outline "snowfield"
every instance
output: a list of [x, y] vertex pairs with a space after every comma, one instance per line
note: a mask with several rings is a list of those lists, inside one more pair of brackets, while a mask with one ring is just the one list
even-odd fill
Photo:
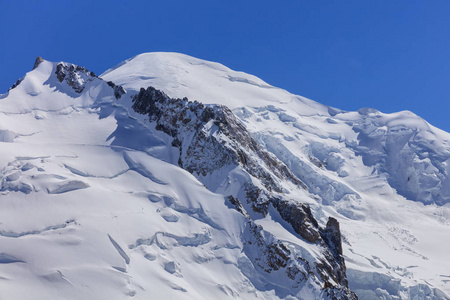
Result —
[[[268, 205], [261, 193], [256, 201], [268, 210], [262, 213], [244, 198], [248, 182], [264, 192], [268, 186], [254, 174], [275, 177], [273, 195], [296, 204], [307, 203], [321, 228], [326, 228], [330, 217], [339, 221], [349, 289], [361, 299], [450, 299], [450, 134], [439, 130], [409, 111], [385, 114], [369, 107], [351, 113], [326, 106], [272, 86], [251, 75], [231, 70], [222, 65], [175, 53], [145, 53], [127, 60], [97, 77], [85, 69], [66, 63], [54, 63], [38, 59], [35, 68], [7, 93], [0, 96], [0, 290], [11, 299], [350, 299], [351, 293], [329, 295], [324, 287], [326, 280], [311, 266], [324, 259], [329, 242], [307, 242], [272, 203]], [[182, 102], [192, 111], [177, 133], [166, 134], [168, 124], [154, 122], [133, 107], [134, 99], [150, 85], [172, 97], [227, 107], [260, 148], [253, 161], [260, 163], [261, 169], [250, 169], [231, 162], [204, 173], [190, 166], [208, 166], [218, 154], [199, 141], [189, 122], [195, 118], [195, 102]], [[236, 141], [221, 133], [215, 120], [202, 124], [202, 135], [224, 142], [219, 147], [232, 148]], [[269, 168], [267, 160], [288, 168], [283, 174]], [[185, 152], [177, 143], [197, 145], [196, 152]], [[272, 251], [284, 259], [273, 264]], [[271, 266], [264, 272], [260, 259]], [[343, 286], [332, 277], [328, 284]]]

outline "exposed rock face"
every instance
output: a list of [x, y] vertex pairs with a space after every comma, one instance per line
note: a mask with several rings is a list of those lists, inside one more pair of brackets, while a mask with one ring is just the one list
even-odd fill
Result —
[[37, 68], [43, 61], [45, 61], [42, 57], [38, 56], [35, 61], [35, 63], [33, 69], [33, 70]]
[[326, 228], [320, 228], [313, 216], [311, 210], [308, 205], [285, 201], [274, 202], [272, 203], [277, 209], [283, 219], [288, 222], [299, 235], [307, 241], [311, 243], [324, 245], [324, 255], [326, 259], [316, 265], [320, 275], [326, 286], [334, 286], [333, 281], [347, 288], [348, 284], [345, 271], [346, 271], [345, 263], [342, 251], [342, 246], [341, 235], [338, 221], [331, 217], [328, 220]]
[[319, 228], [317, 222], [312, 216], [310, 208], [305, 205], [297, 205], [293, 204], [289, 208], [296, 211], [291, 214], [293, 224], [302, 224], [293, 229], [303, 237], [305, 236], [309, 239], [308, 242], [320, 245], [324, 247], [324, 255], [325, 259], [318, 263], [312, 264], [307, 260], [291, 252], [285, 243], [277, 239], [273, 236], [267, 237], [267, 233], [263, 233], [263, 228], [255, 223], [250, 217], [238, 199], [230, 196], [227, 199], [234, 205], [235, 209], [243, 214], [248, 220], [246, 230], [249, 234], [249, 238], [246, 242], [244, 246], [247, 256], [253, 259], [253, 264], [265, 272], [270, 274], [279, 270], [283, 270], [291, 281], [287, 283], [291, 289], [295, 289], [309, 279], [319, 276], [324, 283], [324, 288], [328, 296], [332, 299], [358, 299], [355, 293], [349, 290], [345, 272], [345, 265], [342, 253], [341, 238], [339, 229], [339, 225], [336, 219], [330, 217], [325, 229]]
[[24, 78], [23, 77], [19, 79], [7, 90], [9, 91], [15, 88], [22, 82]]
[[342, 245], [340, 229], [338, 221], [334, 218], [330, 217], [328, 220], [326, 227], [322, 232], [321, 230], [321, 235], [322, 237], [329, 247], [332, 253], [336, 258], [343, 259], [342, 254]]
[[192, 102], [187, 99], [175, 99], [152, 87], [142, 88], [133, 99], [133, 109], [137, 112], [148, 116], [150, 122], [154, 122], [156, 129], [164, 132], [173, 138], [172, 145], [180, 150], [178, 165], [201, 179], [217, 170], [229, 165], [239, 167], [262, 184], [260, 188], [250, 180], [244, 184], [245, 200], [253, 211], [264, 216], [268, 214], [271, 204], [285, 221], [289, 223], [297, 234], [308, 242], [322, 247], [323, 257], [320, 262], [311, 263], [290, 251], [286, 245], [272, 236], [267, 239], [267, 232], [251, 218], [239, 199], [232, 196], [227, 197], [231, 204], [249, 220], [245, 230], [249, 237], [244, 246], [247, 256], [252, 260], [252, 264], [267, 274], [283, 270], [292, 281], [288, 285], [293, 289], [310, 278], [319, 278], [330, 299], [357, 299], [356, 295], [348, 289], [338, 221], [330, 217], [326, 228], [320, 228], [308, 205], [286, 200], [278, 196], [283, 194], [283, 190], [277, 178], [290, 182], [301, 188], [306, 189], [305, 184], [292, 173], [287, 166], [273, 155], [262, 149], [245, 128], [227, 107], [220, 105], [204, 105], [196, 101]]
[[[344, 259], [342, 251], [342, 246], [341, 235], [338, 221], [330, 216], [326, 225], [326, 229], [320, 229], [320, 233], [323, 240], [327, 246], [327, 251], [324, 253], [328, 261], [318, 264], [317, 267], [322, 270], [325, 270], [327, 274], [332, 274], [331, 279], [340, 284], [347, 287], [348, 283], [346, 275], [346, 268]], [[324, 276], [323, 281], [330, 282], [326, 276]]]
[[[283, 192], [275, 178], [282, 178], [306, 189], [306, 187], [286, 166], [274, 156], [261, 149], [245, 128], [227, 107], [220, 105], [210, 105], [206, 106], [196, 101], [192, 102], [187, 99], [172, 99], [162, 92], [153, 88], [142, 89], [134, 98], [133, 108], [136, 112], [148, 115], [151, 122], [156, 122], [157, 129], [165, 132], [174, 138], [173, 146], [179, 147], [180, 151], [179, 165], [190, 172], [198, 175], [205, 176], [222, 167], [229, 164], [240, 165], [251, 175], [261, 180], [262, 184], [270, 191]], [[210, 159], [206, 165], [201, 163], [204, 159], [205, 155]], [[188, 141], [186, 137], [191, 137]]]
[[77, 66], [72, 64], [60, 63], [56, 66], [56, 70], [55, 72], [57, 79], [61, 82], [65, 81], [76, 93], [81, 93], [85, 88], [87, 83], [98, 77], [93, 73], [83, 67]]
[[[34, 65], [33, 70], [37, 68], [44, 60], [42, 57], [38, 56], [35, 61]], [[23, 77], [19, 79], [7, 90], [9, 91], [15, 88], [23, 81], [24, 77]]]
[[[60, 83], [65, 83], [73, 89], [77, 94], [81, 94], [92, 81], [97, 80], [104, 80], [94, 75], [96, 74], [83, 67], [72, 64], [62, 63], [56, 64], [56, 69], [55, 71], [56, 77]], [[106, 82], [114, 91], [114, 95], [116, 99], [120, 99], [126, 92], [123, 87], [112, 82], [110, 81]], [[44, 60], [39, 56], [36, 61], [35, 66], [36, 67]]]
[[295, 289], [310, 278], [314, 278], [315, 274], [308, 261], [292, 253], [285, 244], [281, 241], [263, 231], [262, 227], [253, 221], [238, 199], [234, 198], [232, 195], [226, 199], [241, 213], [246, 217], [248, 221], [246, 225], [245, 232], [248, 237], [244, 244], [244, 250], [247, 256], [252, 259], [253, 264], [265, 273], [268, 281], [271, 280], [272, 273], [281, 270], [286, 273], [291, 282], [285, 283], [288, 288]]
[[120, 99], [122, 95], [124, 95], [126, 93], [125, 89], [121, 86], [117, 85], [111, 81], [108, 81], [107, 83], [110, 87], [114, 89], [114, 94], [116, 98], [116, 99]]
[[283, 219], [292, 225], [293, 229], [303, 238], [310, 243], [314, 243], [320, 240], [319, 226], [317, 222], [312, 215], [311, 210], [308, 205], [302, 204], [297, 204], [292, 202], [284, 201], [274, 201], [274, 204]]

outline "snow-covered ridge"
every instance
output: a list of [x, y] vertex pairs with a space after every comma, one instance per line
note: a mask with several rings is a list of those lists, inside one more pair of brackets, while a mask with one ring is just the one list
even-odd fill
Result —
[[[258, 143], [288, 166], [291, 171], [307, 185], [314, 197], [303, 195], [299, 197], [313, 205], [316, 216], [320, 219], [320, 208], [339, 219], [344, 234], [344, 253], [351, 276], [350, 287], [354, 286], [362, 298], [379, 297], [406, 299], [416, 297], [446, 298], [436, 288], [450, 292], [446, 278], [449, 265], [444, 262], [450, 245], [431, 249], [427, 246], [438, 240], [445, 240], [450, 213], [448, 206], [449, 162], [448, 158], [450, 135], [430, 125], [418, 116], [406, 111], [393, 114], [384, 114], [372, 108], [361, 109], [357, 112], [347, 112], [325, 106], [276, 88], [268, 89], [248, 82], [257, 82], [249, 75], [223, 68], [211, 63], [174, 53], [146, 53], [133, 58], [100, 76], [119, 83], [136, 95], [141, 87], [153, 86], [162, 90], [172, 97], [186, 97], [207, 104], [216, 104], [229, 106]], [[398, 232], [406, 232], [418, 242], [410, 244]], [[384, 276], [395, 283], [388, 288], [377, 279]], [[364, 277], [364, 284], [353, 274], [371, 274]], [[372, 256], [376, 256], [379, 263], [374, 263]], [[243, 80], [229, 81], [238, 76]], [[431, 287], [429, 291], [425, 291], [424, 286]], [[224, 191], [228, 187], [216, 187]]]
[[[289, 199], [283, 195], [288, 192], [286, 184], [294, 184], [292, 188], [302, 190], [307, 187], [280, 161], [261, 148], [227, 107], [219, 105], [204, 105], [198, 102], [192, 102], [187, 99], [174, 99], [149, 86], [133, 97], [133, 110], [148, 117], [148, 121], [155, 124], [155, 129], [164, 132], [172, 138], [171, 145], [180, 149], [177, 164], [195, 175], [213, 191], [218, 191], [234, 200], [234, 204], [249, 220], [252, 232], [256, 235], [254, 221], [263, 217], [274, 217], [271, 208], [276, 210], [275, 217], [280, 216], [297, 235], [306, 241], [318, 246], [323, 256], [319, 261], [306, 261], [306, 265], [299, 270], [291, 263], [279, 263], [268, 267], [260, 264], [257, 256], [251, 258], [252, 262], [268, 273], [281, 267], [287, 270], [287, 278], [300, 283], [310, 276], [316, 276], [325, 281], [323, 285], [332, 292], [343, 291], [351, 298], [351, 293], [345, 291], [347, 284], [338, 223], [335, 219], [329, 219], [326, 228], [320, 228], [308, 205], [301, 204], [298, 199]], [[259, 250], [259, 256], [266, 257], [268, 253], [281, 253], [286, 250], [290, 253], [282, 242], [278, 241], [272, 250]], [[240, 180], [236, 179], [227, 169], [240, 174]], [[236, 181], [232, 189], [226, 188], [229, 181]], [[283, 254], [284, 260], [288, 260], [289, 255]], [[330, 238], [330, 231], [336, 236]], [[299, 280], [297, 273], [303, 274]], [[217, 174], [225, 174], [224, 178]], [[257, 245], [263, 245], [260, 240]]]
[[[446, 162], [450, 157], [450, 135], [433, 127], [411, 112], [403, 112], [392, 114], [384, 114], [374, 109], [361, 109], [357, 112], [344, 112], [292, 94], [278, 88], [268, 91], [263, 81], [251, 75], [233, 71], [220, 64], [205, 61], [177, 53], [146, 53], [134, 57], [105, 72], [101, 77], [116, 82], [131, 92], [138, 93], [140, 88], [152, 86], [165, 92], [170, 96], [176, 98], [186, 97], [192, 100], [197, 100], [205, 104], [220, 104], [229, 107], [244, 121], [253, 116], [249, 130], [260, 136], [261, 142], [271, 138], [272, 134], [264, 134], [267, 130], [260, 130], [251, 126], [263, 118], [271, 124], [271, 118], [278, 120], [278, 124], [295, 128], [280, 132], [304, 131], [317, 137], [345, 140], [347, 147], [353, 147], [356, 154], [362, 156], [365, 165], [372, 167], [377, 164], [376, 169], [388, 174], [390, 184], [402, 194], [410, 199], [427, 203], [446, 204], [449, 200], [449, 189]], [[411, 151], [403, 151], [399, 156], [397, 150], [390, 148], [393, 143], [402, 148], [411, 144]], [[243, 80], [229, 80], [230, 77], [239, 77]], [[399, 175], [397, 169], [406, 170]], [[287, 135], [285, 139], [296, 138]], [[259, 82], [256, 85], [248, 82]], [[423, 163], [415, 163], [416, 159]], [[367, 147], [369, 142], [372, 147]], [[429, 158], [429, 162], [423, 158]]]
[[[0, 263], [9, 266], [2, 274], [2, 291], [23, 300], [36, 295], [46, 298], [61, 298], [68, 295], [89, 299], [121, 299], [125, 297], [146, 298], [150, 297], [191, 299], [228, 298], [244, 298], [286, 299], [306, 296], [321, 299], [353, 299], [353, 294], [347, 289], [339, 238], [329, 236], [339, 227], [335, 224], [320, 228], [307, 206], [284, 202], [285, 206], [298, 209], [290, 215], [302, 226], [312, 226], [317, 235], [315, 240], [308, 243], [288, 225], [276, 225], [277, 212], [266, 213], [266, 225], [260, 224], [245, 209], [238, 199], [210, 192], [190, 174], [162, 160], [172, 162], [173, 141], [155, 128], [155, 121], [147, 125], [131, 109], [132, 97], [124, 92], [117, 98], [118, 85], [104, 81], [83, 68], [67, 63], [52, 63], [42, 59], [7, 96], [0, 101], [0, 125], [4, 138], [1, 149], [1, 209], [0, 240], [4, 246]], [[270, 175], [282, 184], [290, 170]], [[234, 172], [244, 180], [235, 183], [241, 186], [250, 178], [235, 167]], [[18, 287], [24, 285], [29, 289], [19, 291]], [[215, 178], [208, 173], [211, 184]]]
[[[147, 53], [135, 57], [97, 77], [74, 65], [43, 60], [0, 100], [0, 171], [2, 200], [0, 206], [1, 278], [2, 291], [29, 300], [29, 290], [45, 298], [60, 298], [69, 295], [87, 299], [160, 298], [201, 299], [217, 298], [266, 299], [346, 299], [354, 296], [345, 287], [345, 280], [361, 299], [447, 299], [450, 289], [448, 278], [450, 245], [446, 242], [450, 223], [450, 210], [448, 202], [449, 134], [436, 129], [412, 113], [384, 114], [374, 109], [362, 109], [357, 112], [344, 112], [270, 86], [254, 76], [231, 70], [221, 65], [173, 53]], [[147, 91], [150, 85], [167, 93], [158, 109], [151, 112], [134, 108], [142, 88]], [[58, 65], [65, 71], [63, 80], [58, 80]], [[347, 280], [342, 275], [343, 257], [347, 268]], [[245, 161], [251, 161], [257, 169], [246, 169]], [[220, 165], [221, 157], [235, 157]], [[277, 164], [264, 162], [265, 155]]]
[[223, 104], [232, 110], [239, 107], [244, 103], [249, 106], [258, 106], [277, 105], [283, 103], [296, 106], [300, 103], [304, 114], [328, 114], [328, 107], [300, 96], [293, 95], [284, 90], [271, 86], [255, 76], [242, 72], [234, 71], [218, 63], [203, 60], [177, 53], [167, 53], [157, 52], [155, 53], [145, 53], [129, 59], [100, 75], [100, 77], [122, 86], [128, 91], [139, 92], [140, 88], [151, 86], [163, 91], [173, 98], [182, 98], [186, 97], [191, 100], [196, 100], [204, 104]]

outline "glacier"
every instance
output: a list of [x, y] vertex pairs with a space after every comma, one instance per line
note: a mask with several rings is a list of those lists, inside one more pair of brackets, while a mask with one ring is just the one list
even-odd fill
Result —
[[369, 107], [349, 112], [326, 106], [270, 85], [255, 76], [231, 70], [222, 65], [175, 53], [145, 53], [129, 59], [98, 76], [84, 68], [68, 63], [54, 63], [38, 58], [33, 69], [0, 98], [1, 183], [0, 236], [0, 282], [2, 293], [18, 299], [79, 299], [170, 298], [191, 299], [228, 298], [251, 299], [356, 299], [423, 299], [449, 299], [450, 289], [450, 244], [447, 239], [450, 225], [450, 136], [408, 111], [386, 114]]

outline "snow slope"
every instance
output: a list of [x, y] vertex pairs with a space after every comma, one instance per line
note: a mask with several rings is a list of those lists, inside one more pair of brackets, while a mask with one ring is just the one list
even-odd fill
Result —
[[[450, 135], [434, 127], [410, 112], [387, 114], [368, 108], [347, 112], [323, 105], [272, 86], [251, 75], [231, 70], [222, 65], [174, 53], [146, 53], [127, 60], [98, 77], [86, 69], [66, 63], [52, 63], [38, 58], [34, 69], [0, 97], [0, 287], [3, 295], [16, 299], [212, 299], [352, 299], [353, 295], [345, 287], [346, 280], [361, 299], [448, 299], [450, 294], [450, 245], [448, 238], [450, 227]], [[340, 229], [345, 265], [340, 261]], [[169, 96], [162, 96], [148, 86], [164, 91]], [[347, 278], [341, 276], [346, 264]], [[220, 157], [227, 159], [227, 164], [220, 163]]]
[[[387, 115], [370, 108], [361, 109], [357, 112], [347, 112], [326, 106], [271, 86], [256, 77], [240, 72], [235, 72], [221, 65], [174, 53], [145, 53], [132, 58], [105, 72], [101, 77], [123, 86], [130, 95], [137, 94], [141, 87], [153, 86], [176, 98], [186, 97], [207, 104], [219, 104], [228, 106], [262, 147], [284, 162], [295, 175], [307, 185], [312, 196], [308, 197], [293, 190], [289, 191], [290, 196], [312, 204], [317, 219], [323, 224], [327, 221], [324, 216], [333, 216], [339, 220], [344, 237], [344, 251], [350, 288], [355, 290], [361, 299], [427, 299], [447, 299], [450, 292], [450, 261], [448, 257], [450, 246], [448, 240], [450, 219], [450, 135], [432, 126], [419, 117], [407, 111]], [[261, 218], [260, 224], [268, 224]], [[207, 179], [198, 178], [207, 184]]]
[[66, 63], [52, 63], [38, 58], [35, 67], [6, 94], [0, 96], [0, 183], [0, 287], [3, 297], [10, 299], [210, 299], [332, 299], [350, 299], [352, 294], [332, 279], [324, 286], [324, 278], [314, 266], [319, 260], [326, 261], [324, 252], [328, 246], [319, 238], [320, 243], [308, 243], [286, 225], [282, 226], [272, 213], [259, 220], [252, 219], [237, 199], [210, 191], [194, 176], [174, 164], [177, 154], [168, 137], [131, 109], [131, 96], [114, 84], [97, 77], [86, 69]]

